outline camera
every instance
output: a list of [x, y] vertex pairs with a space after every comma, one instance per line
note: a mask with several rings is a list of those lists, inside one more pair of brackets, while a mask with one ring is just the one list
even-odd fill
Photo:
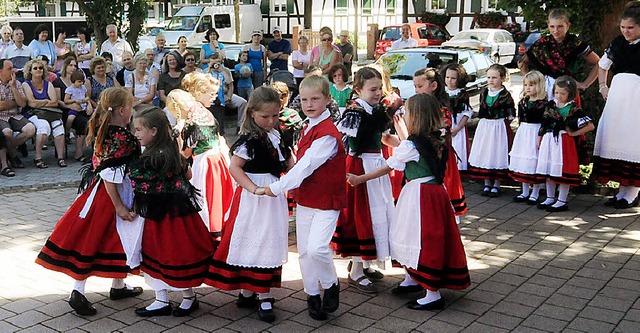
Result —
[[216, 63], [215, 63], [212, 65], [213, 69], [219, 69], [221, 65], [222, 64]]

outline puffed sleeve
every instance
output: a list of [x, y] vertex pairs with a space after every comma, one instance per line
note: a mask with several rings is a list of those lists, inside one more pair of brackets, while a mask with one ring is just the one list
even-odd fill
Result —
[[105, 168], [104, 170], [100, 171], [100, 178], [106, 181], [111, 183], [120, 184], [124, 181], [125, 171], [125, 165], [122, 165], [117, 167]]
[[395, 170], [404, 171], [406, 163], [413, 161], [418, 162], [420, 155], [412, 141], [408, 140], [403, 140], [398, 147], [394, 148], [393, 155], [388, 158], [386, 162], [387, 162], [388, 166]]

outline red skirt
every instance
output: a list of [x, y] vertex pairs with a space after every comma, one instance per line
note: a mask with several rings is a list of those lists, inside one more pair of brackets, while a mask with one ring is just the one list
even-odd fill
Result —
[[470, 284], [470, 278], [464, 249], [457, 224], [449, 202], [448, 195], [440, 184], [420, 184], [420, 203], [421, 247], [417, 269], [407, 268], [409, 275], [417, 282], [426, 289], [434, 291], [443, 288], [459, 290], [467, 288]]
[[629, 186], [640, 187], [640, 163], [604, 158], [598, 156], [594, 156], [593, 174], [595, 178], [599, 183], [603, 184], [609, 181], [614, 181], [618, 182], [623, 186]]
[[198, 212], [182, 217], [171, 217], [167, 214], [162, 221], [154, 221], [149, 219], [145, 221], [142, 243], [142, 257], [141, 270], [152, 277], [162, 281], [175, 288], [185, 288], [196, 287], [201, 285], [213, 254], [213, 241]]
[[224, 290], [232, 290], [245, 289], [260, 293], [267, 293], [272, 288], [277, 288], [281, 287], [282, 266], [270, 268], [248, 267], [244, 267], [232, 265], [226, 263], [228, 255], [235, 222], [239, 211], [242, 188], [238, 187], [234, 195], [233, 202], [230, 209], [228, 218], [223, 227], [221, 240], [208, 269], [204, 283], [211, 286]]
[[231, 204], [234, 190], [233, 181], [228, 168], [226, 160], [222, 154], [210, 154], [207, 158], [206, 188], [200, 190], [206, 200], [205, 204], [207, 205], [209, 213], [209, 231], [217, 238], [222, 228], [224, 216]]
[[[336, 253], [344, 257], [355, 256], [360, 257], [364, 260], [376, 260], [377, 254], [367, 190], [367, 186], [364, 184], [354, 187], [346, 184], [347, 190], [347, 207], [341, 210], [337, 223], [336, 229], [331, 244]], [[346, 163], [346, 172], [357, 175], [361, 175], [365, 173], [362, 159], [357, 157], [347, 156]]]
[[[84, 280], [91, 276], [110, 278], [125, 278], [128, 273], [138, 273], [126, 265], [127, 258], [116, 228], [116, 215], [115, 208], [102, 182], [97, 180], [83, 194], [78, 197], [65, 214], [57, 223], [51, 235], [36, 259], [36, 263], [48, 269], [66, 274], [76, 280]], [[92, 205], [85, 218], [79, 216], [95, 185], [98, 186]]]
[[[395, 201], [397, 201], [401, 192], [404, 181], [404, 172], [397, 170], [392, 170], [389, 174], [390, 179], [392, 187], [392, 195]], [[386, 161], [389, 157], [393, 155], [393, 148], [385, 145], [382, 145], [382, 154]]]
[[543, 176], [556, 183], [571, 186], [580, 186], [580, 181], [578, 155], [575, 140], [566, 133], [562, 133], [562, 155], [562, 176], [545, 174]]
[[443, 181], [450, 199], [451, 205], [453, 205], [455, 215], [460, 216], [466, 214], [468, 210], [468, 208], [465, 195], [457, 165], [455, 150], [450, 145], [445, 173]]

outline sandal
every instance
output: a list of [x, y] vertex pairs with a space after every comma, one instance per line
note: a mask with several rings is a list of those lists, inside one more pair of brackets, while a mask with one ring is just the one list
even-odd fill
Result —
[[2, 171], [0, 171], [0, 174], [7, 177], [14, 177], [15, 175], [15, 174], [14, 170], [9, 167], [5, 167], [7, 168], [2, 169]]
[[48, 168], [48, 166], [41, 158], [39, 159], [34, 159], [35, 166], [38, 168], [43, 169]]
[[376, 293], [379, 291], [371, 281], [369, 284], [365, 285], [360, 284], [361, 281], [368, 278], [365, 276], [360, 277], [356, 280], [352, 279], [349, 275], [348, 280], [348, 284], [363, 292], [368, 293]]
[[63, 167], [61, 168], [67, 167], [67, 165], [64, 159], [58, 159], [58, 162], [57, 163], [59, 167]]
[[79, 162], [84, 164], [87, 160], [85, 156], [83, 155], [79, 155], [81, 156], [75, 157], [75, 160]]

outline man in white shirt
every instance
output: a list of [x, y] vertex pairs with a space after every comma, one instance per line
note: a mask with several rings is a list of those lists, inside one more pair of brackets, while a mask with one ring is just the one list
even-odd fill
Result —
[[24, 40], [24, 33], [22, 29], [18, 27], [16, 27], [13, 32], [13, 40], [14, 44], [7, 47], [4, 51], [0, 58], [7, 59], [11, 61], [16, 72], [16, 77], [20, 82], [24, 82], [23, 73], [23, 68], [28, 61], [34, 59], [34, 53], [30, 48], [23, 44]]
[[393, 42], [391, 46], [391, 50], [401, 49], [405, 48], [416, 47], [418, 46], [418, 42], [410, 36], [411, 32], [411, 27], [408, 23], [404, 23], [401, 28], [401, 34], [402, 34], [401, 38]]
[[113, 57], [113, 61], [115, 68], [116, 72], [120, 70], [123, 66], [122, 55], [124, 51], [130, 51], [133, 55], [133, 50], [127, 41], [118, 37], [117, 31], [117, 27], [112, 24], [106, 26], [106, 31], [109, 38], [102, 43], [100, 50], [100, 54], [107, 52], [111, 53]]

